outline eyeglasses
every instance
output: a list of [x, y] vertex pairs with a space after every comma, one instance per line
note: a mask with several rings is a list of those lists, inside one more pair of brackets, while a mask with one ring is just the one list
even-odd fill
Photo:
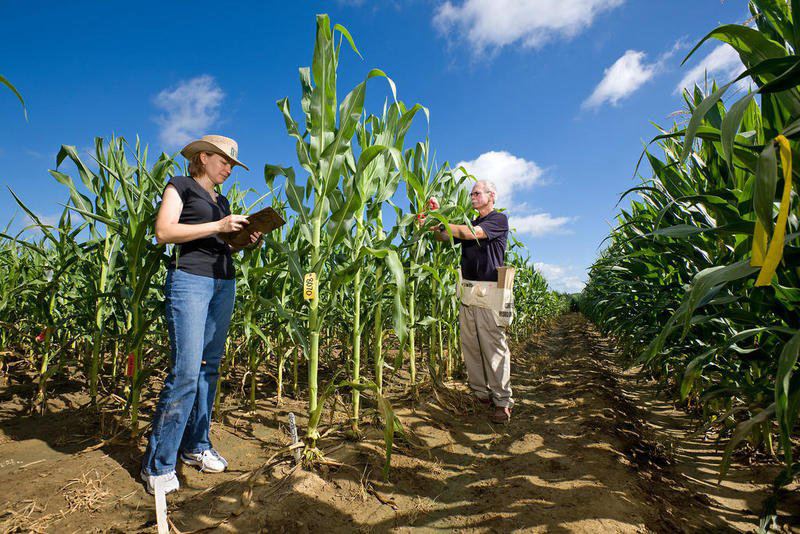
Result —
[[475, 192], [471, 192], [470, 195], [472, 197], [477, 197], [485, 193], [484, 191], [473, 191]]

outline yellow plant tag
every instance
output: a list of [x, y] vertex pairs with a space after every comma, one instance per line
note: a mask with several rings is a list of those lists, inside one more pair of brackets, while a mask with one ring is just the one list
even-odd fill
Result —
[[304, 279], [303, 290], [303, 295], [305, 300], [312, 300], [316, 297], [317, 293], [317, 276], [315, 272], [305, 273]]
[[756, 218], [755, 227], [753, 238], [752, 255], [750, 265], [752, 267], [759, 267], [763, 266], [767, 248], [767, 234], [766, 230], [758, 218]]
[[784, 186], [777, 220], [773, 234], [770, 240], [764, 262], [755, 284], [756, 287], [771, 285], [772, 278], [782, 258], [784, 246], [785, 233], [788, 215], [792, 185], [792, 169], [791, 150], [787, 139], [782, 134], [775, 138], [779, 145], [784, 178]]

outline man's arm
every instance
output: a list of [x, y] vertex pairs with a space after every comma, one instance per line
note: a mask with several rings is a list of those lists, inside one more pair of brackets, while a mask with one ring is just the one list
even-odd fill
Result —
[[[467, 225], [447, 224], [454, 238], [465, 240], [476, 240], [485, 239], [487, 235], [480, 226], [473, 226], [472, 231]], [[437, 241], [449, 241], [450, 237], [444, 224], [441, 224], [437, 227], [433, 227], [434, 237]], [[440, 205], [435, 197], [428, 198], [428, 207], [432, 210], [439, 209]]]
[[[467, 225], [449, 224], [447, 226], [454, 237], [462, 240], [476, 240], [485, 239], [487, 235], [480, 226], [473, 226], [474, 233]], [[449, 241], [450, 238], [446, 229], [441, 228], [446, 225], [441, 225], [433, 229], [435, 239], [439, 241]]]

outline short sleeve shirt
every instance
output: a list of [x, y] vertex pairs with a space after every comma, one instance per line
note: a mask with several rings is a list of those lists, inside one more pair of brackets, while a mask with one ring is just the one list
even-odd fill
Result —
[[462, 248], [461, 267], [463, 279], [478, 281], [497, 281], [497, 268], [504, 266], [504, 258], [507, 245], [507, 236], [509, 228], [507, 215], [496, 211], [492, 212], [483, 217], [479, 217], [470, 222], [475, 226], [480, 226], [486, 235], [486, 238], [478, 240], [467, 240], [457, 239], [454, 241], [461, 244]]
[[[202, 276], [224, 279], [231, 279], [235, 277], [235, 273], [229, 246], [215, 235], [175, 245], [169, 266], [170, 269], [178, 269], [185, 272]], [[182, 224], [198, 224], [216, 221], [230, 215], [230, 207], [227, 198], [219, 193], [215, 202], [206, 190], [193, 178], [184, 176], [175, 176], [167, 184], [174, 186], [183, 202], [183, 207], [178, 222]]]

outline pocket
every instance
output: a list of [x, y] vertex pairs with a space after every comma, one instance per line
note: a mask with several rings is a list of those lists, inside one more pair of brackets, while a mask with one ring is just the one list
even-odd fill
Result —
[[513, 310], [505, 310], [501, 311], [495, 310], [491, 310], [495, 321], [495, 324], [499, 327], [507, 327], [512, 323], [514, 314]]

